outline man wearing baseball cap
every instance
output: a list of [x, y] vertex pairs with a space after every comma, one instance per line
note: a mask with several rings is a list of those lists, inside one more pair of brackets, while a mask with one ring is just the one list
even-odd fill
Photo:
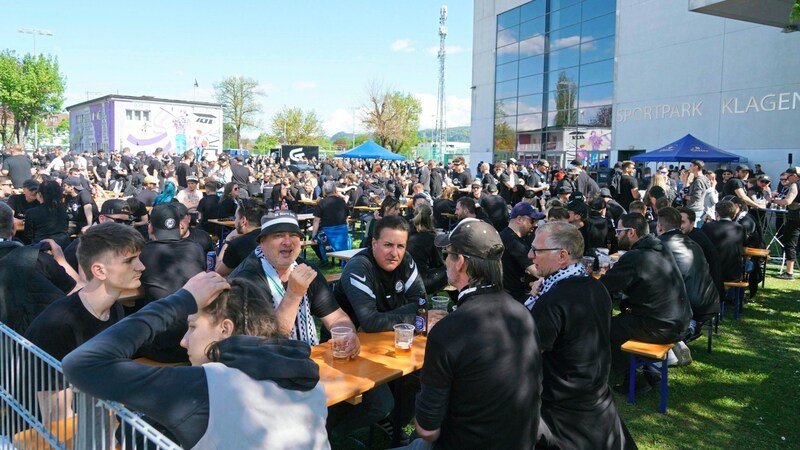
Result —
[[24, 224], [25, 215], [28, 210], [40, 205], [37, 196], [39, 186], [39, 182], [34, 179], [26, 179], [22, 185], [22, 193], [12, 195], [8, 198], [7, 203], [14, 211], [15, 225], [19, 227]]
[[750, 207], [760, 208], [758, 207], [760, 206], [747, 195], [747, 181], [752, 172], [749, 166], [743, 164], [736, 167], [736, 175], [730, 178], [725, 184], [723, 188], [721, 197], [730, 195], [735, 196], [741, 199]]
[[98, 209], [89, 190], [84, 188], [83, 184], [80, 178], [73, 176], [67, 176], [63, 182], [63, 187], [66, 200], [67, 210], [71, 222], [75, 222], [75, 228], [70, 230], [70, 232], [83, 233], [93, 223], [98, 216]]
[[459, 289], [457, 309], [436, 323], [428, 333], [424, 364], [420, 374], [421, 390], [417, 398], [415, 415], [416, 431], [421, 439], [439, 448], [534, 448], [539, 420], [542, 362], [535, 323], [527, 309], [503, 291], [502, 261], [503, 245], [499, 234], [490, 224], [476, 219], [465, 219], [458, 224], [450, 234], [437, 236], [436, 245], [443, 248], [449, 283]]
[[535, 277], [534, 266], [528, 256], [528, 251], [530, 244], [530, 234], [536, 229], [539, 220], [545, 219], [545, 215], [535, 210], [531, 204], [524, 202], [520, 202], [511, 210], [509, 225], [499, 233], [504, 247], [502, 259], [503, 275], [503, 287], [508, 294], [521, 303], [525, 300], [530, 289], [528, 284]]

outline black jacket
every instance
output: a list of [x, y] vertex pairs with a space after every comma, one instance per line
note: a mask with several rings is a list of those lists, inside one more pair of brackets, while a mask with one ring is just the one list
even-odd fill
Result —
[[728, 220], [720, 220], [718, 221], [705, 223], [701, 229], [715, 245], [719, 250], [723, 281], [737, 281], [741, 280], [743, 268], [742, 265], [742, 251], [746, 238], [746, 234], [744, 228], [738, 223]]
[[647, 327], [646, 331], [654, 343], [673, 343], [684, 338], [687, 334], [692, 312], [687, 296], [681, 273], [672, 255], [662, 242], [651, 235], [646, 235], [634, 244], [631, 250], [625, 253], [613, 267], [600, 278], [610, 293], [624, 292], [628, 297], [621, 303], [620, 308], [623, 314], [632, 314], [640, 318]]
[[671, 252], [682, 274], [687, 294], [692, 310], [694, 320], [702, 321], [712, 317], [718, 313], [720, 309], [719, 301], [720, 301], [719, 293], [710, 274], [709, 267], [701, 247], [690, 238], [677, 229], [663, 234], [658, 238]]

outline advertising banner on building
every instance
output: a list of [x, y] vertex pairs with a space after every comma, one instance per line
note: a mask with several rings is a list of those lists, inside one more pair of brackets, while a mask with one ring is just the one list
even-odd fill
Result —
[[319, 154], [319, 146], [286, 145], [281, 145], [281, 155], [284, 159], [288, 159], [292, 163], [296, 163], [303, 162], [303, 156], [309, 161], [313, 158], [318, 158]]

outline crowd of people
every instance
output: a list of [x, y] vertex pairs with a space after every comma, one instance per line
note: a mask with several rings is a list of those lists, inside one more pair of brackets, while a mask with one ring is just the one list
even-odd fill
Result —
[[[615, 406], [611, 388], [627, 393], [630, 378], [620, 345], [628, 340], [677, 344], [672, 356], [678, 365], [692, 362], [687, 343], [703, 334], [727, 298], [723, 283], [748, 277], [750, 297], [755, 296], [764, 273], [743, 263], [743, 247], [764, 248], [765, 208], [780, 209], [787, 270], [780, 277], [792, 279], [800, 224], [797, 168], [788, 168], [773, 191], [770, 177], [745, 165], [710, 172], [702, 161], [650, 170], [627, 160], [616, 165], [607, 181], [599, 185], [579, 159], [560, 169], [543, 159], [526, 166], [513, 159], [468, 168], [463, 156], [446, 163], [422, 160], [391, 162], [324, 158], [299, 165], [268, 157], [171, 155], [157, 149], [151, 156], [131, 152], [78, 154], [57, 149], [25, 155], [17, 145], [4, 157], [0, 179], [0, 275], [4, 297], [14, 299], [0, 318], [63, 363], [67, 379], [84, 392], [123, 403], [145, 414], [186, 448], [216, 448], [234, 440], [246, 448], [328, 448], [328, 437], [339, 439], [397, 413], [398, 423], [414, 422], [416, 438], [408, 448], [636, 448]], [[399, 397], [383, 384], [365, 393], [359, 405], [341, 403], [326, 409], [317, 366], [309, 358], [311, 347], [327, 340], [335, 326], [366, 333], [389, 331], [397, 323], [413, 323], [419, 300], [449, 287], [453, 290], [454, 311], [429, 330], [423, 370], [403, 378]], [[331, 289], [319, 267], [327, 264], [326, 251], [351, 245], [356, 222], [363, 222], [362, 250], [345, 264], [340, 281]], [[137, 355], [161, 362], [192, 364], [191, 368], [159, 368], [130, 362]], [[644, 369], [635, 385], [640, 393], [659, 383], [658, 374]], [[133, 307], [123, 308], [118, 301], [124, 291], [139, 289], [142, 294]], [[344, 348], [349, 358], [360, 355], [359, 336], [352, 332]], [[321, 264], [299, 257], [308, 239]], [[226, 233], [212, 219], [233, 219], [233, 230]], [[311, 213], [311, 224], [305, 228], [297, 215]]]

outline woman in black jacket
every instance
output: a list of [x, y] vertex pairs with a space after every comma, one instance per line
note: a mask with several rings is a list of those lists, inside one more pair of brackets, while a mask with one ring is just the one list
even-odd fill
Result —
[[41, 183], [37, 194], [37, 198], [41, 205], [28, 210], [25, 217], [24, 236], [32, 243], [37, 243], [44, 239], [52, 239], [64, 249], [70, 244], [71, 240], [67, 232], [69, 220], [63, 200], [63, 189], [56, 181], [46, 181]]
[[427, 293], [436, 293], [447, 285], [447, 275], [442, 256], [439, 250], [433, 243], [436, 236], [432, 218], [433, 212], [431, 207], [426, 204], [416, 205], [413, 221], [416, 232], [409, 236], [407, 250], [417, 265]]

